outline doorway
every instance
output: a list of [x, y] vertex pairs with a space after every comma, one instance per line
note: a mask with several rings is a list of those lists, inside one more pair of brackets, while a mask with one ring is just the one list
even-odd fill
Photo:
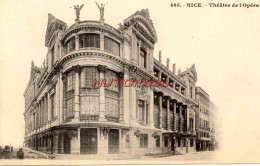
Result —
[[82, 128], [80, 131], [80, 153], [83, 154], [97, 154], [97, 129], [91, 128]]
[[66, 133], [64, 135], [64, 153], [66, 154], [70, 154], [70, 149], [71, 143], [69, 135]]
[[115, 129], [111, 129], [109, 132], [108, 137], [108, 143], [109, 153], [112, 154], [119, 153], [119, 131]]

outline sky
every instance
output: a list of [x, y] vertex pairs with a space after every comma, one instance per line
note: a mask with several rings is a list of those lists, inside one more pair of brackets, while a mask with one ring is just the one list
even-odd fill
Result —
[[[219, 109], [222, 121], [223, 147], [227, 154], [237, 156], [246, 154], [252, 158], [252, 154], [259, 154], [260, 146], [260, 101], [259, 89], [260, 85], [260, 46], [260, 8], [211, 8], [207, 7], [201, 8], [176, 8], [170, 7], [170, 3], [175, 1], [144, 0], [140, 1], [136, 0], [126, 1], [113, 0], [97, 2], [109, 3], [105, 6], [105, 22], [117, 28], [119, 23], [138, 10], [148, 9], [158, 37], [158, 41], [155, 45], [154, 55], [158, 60], [158, 51], [162, 50], [162, 61], [166, 65], [166, 59], [170, 57], [170, 67], [174, 62], [179, 70], [184, 71], [194, 63], [198, 76], [197, 86], [201, 87], [210, 95], [210, 99], [216, 104]], [[75, 11], [71, 6], [84, 4], [80, 18], [82, 20], [99, 20], [99, 11], [94, 0], [82, 0], [69, 1], [57, 0], [53, 1], [49, 0], [0, 0], [0, 71], [1, 75], [0, 82], [0, 145], [10, 144], [21, 147], [24, 135], [24, 99], [23, 94], [29, 80], [32, 59], [37, 66], [41, 66], [48, 49], [44, 46], [45, 34], [47, 26], [48, 13], [52, 14], [57, 18], [67, 23], [69, 27], [75, 21]], [[227, 3], [232, 1], [224, 1]]]

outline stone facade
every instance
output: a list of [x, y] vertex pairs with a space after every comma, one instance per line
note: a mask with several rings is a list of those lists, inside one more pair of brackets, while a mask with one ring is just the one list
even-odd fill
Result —
[[[69, 154], [102, 154], [125, 153], [130, 154], [171, 153], [176, 154], [194, 152], [196, 148], [196, 114], [199, 110], [196, 90], [197, 74], [194, 65], [185, 71], [175, 74], [175, 63], [172, 72], [169, 68], [169, 59], [165, 67], [161, 62], [161, 53], [158, 61], [154, 57], [154, 46], [157, 41], [157, 35], [147, 9], [136, 12], [125, 20], [121, 26], [117, 29], [101, 21], [78, 21], [69, 27], [62, 21], [49, 14], [45, 42], [45, 46], [49, 48], [45, 60], [41, 69], [32, 63], [30, 80], [24, 93], [25, 101], [25, 146], [42, 152]], [[137, 86], [125, 87], [121, 81], [118, 86], [98, 87], [92, 86], [94, 80], [105, 79], [135, 79], [146, 80], [151, 79], [170, 80], [168, 87], [141, 87]]]

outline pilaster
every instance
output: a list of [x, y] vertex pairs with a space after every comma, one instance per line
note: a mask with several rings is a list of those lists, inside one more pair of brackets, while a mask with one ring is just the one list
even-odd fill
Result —
[[79, 74], [81, 70], [79, 65], [75, 66], [72, 67], [75, 73], [75, 92], [74, 96], [75, 94], [74, 101], [74, 117], [72, 121], [79, 121], [80, 108], [79, 93]]
[[170, 96], [167, 96], [166, 101], [167, 99], [167, 130], [170, 130]]
[[[99, 114], [99, 121], [106, 121], [105, 114], [105, 88], [106, 87], [102, 86], [100, 88], [100, 102], [99, 105], [100, 103], [99, 107], [100, 105], [99, 109], [100, 107]], [[103, 80], [105, 78], [105, 74], [107, 66], [102, 65], [98, 65], [98, 69], [100, 74], [100, 80]]]
[[159, 99], [159, 127], [161, 130], [162, 126], [162, 99], [163, 93], [161, 92], [158, 93]]

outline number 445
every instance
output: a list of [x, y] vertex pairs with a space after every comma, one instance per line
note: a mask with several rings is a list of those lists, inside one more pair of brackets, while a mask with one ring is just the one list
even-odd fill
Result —
[[180, 3], [171, 3], [170, 6], [173, 7], [181, 7]]

